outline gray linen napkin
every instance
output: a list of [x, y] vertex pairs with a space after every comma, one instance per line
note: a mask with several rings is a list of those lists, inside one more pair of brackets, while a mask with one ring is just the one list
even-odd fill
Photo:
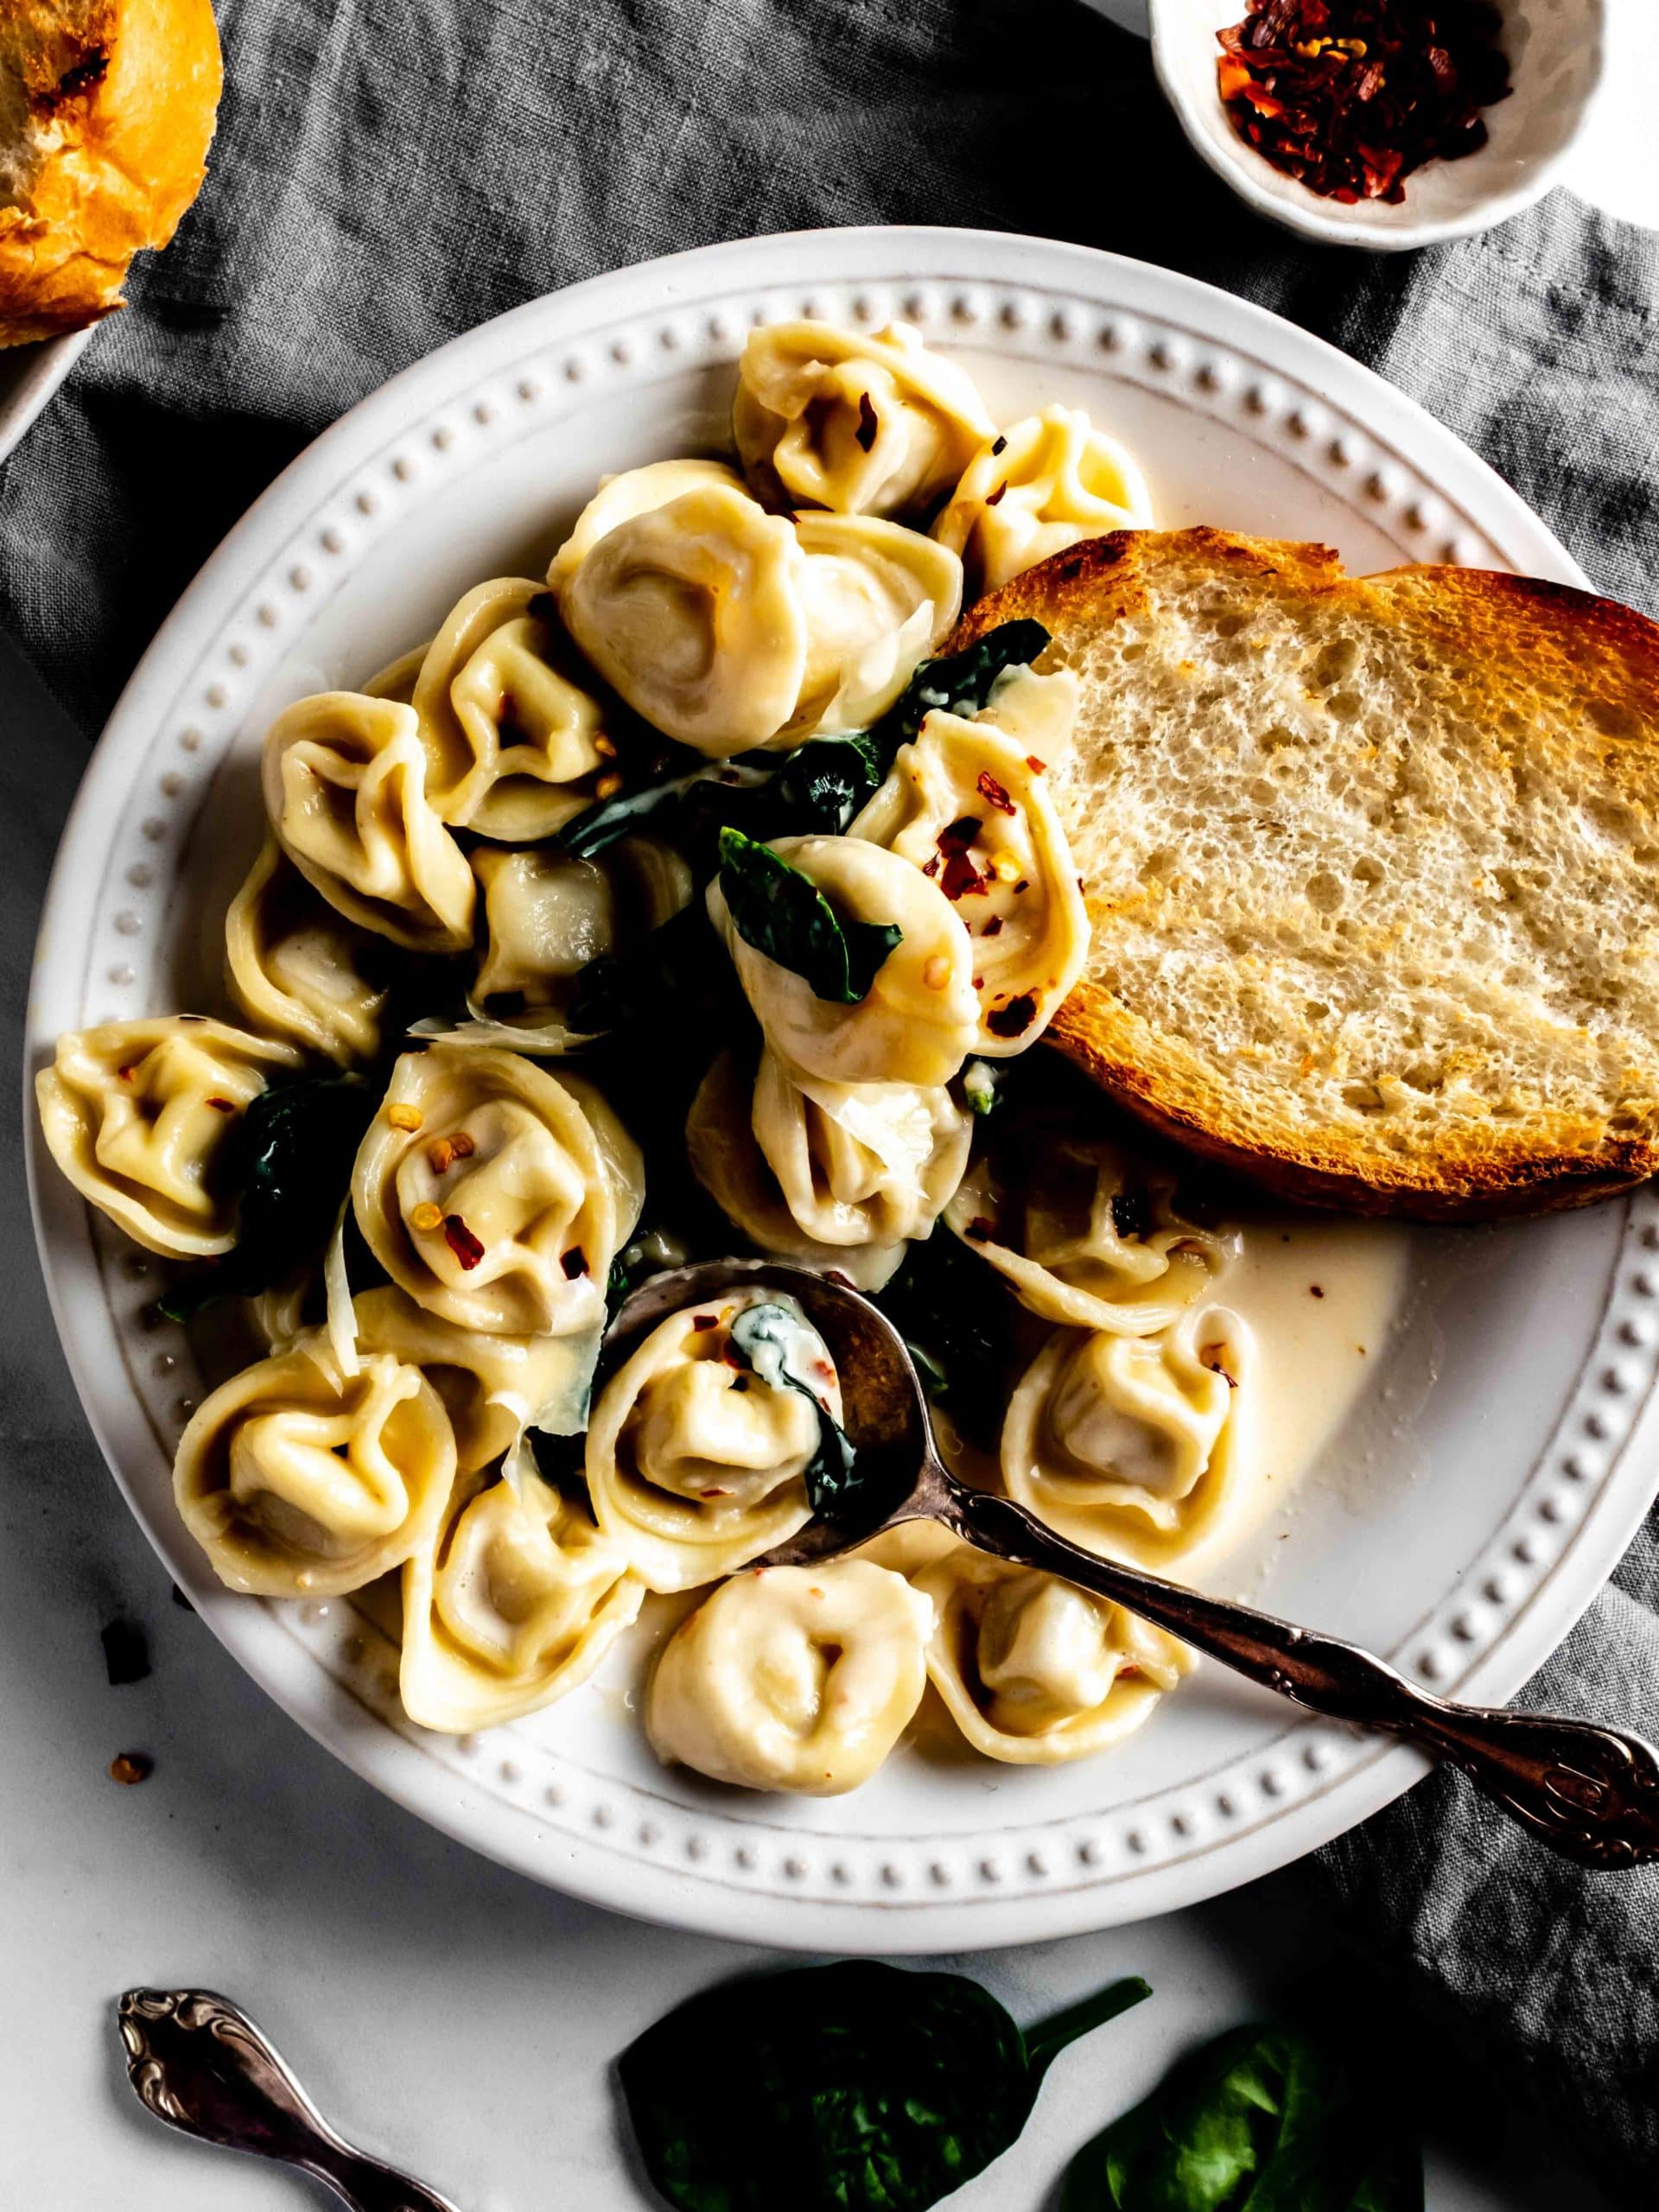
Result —
[[[318, 430], [386, 376], [459, 331], [543, 290], [655, 253], [759, 232], [867, 221], [949, 222], [1060, 235], [1178, 267], [1245, 294], [1331, 339], [1414, 395], [1489, 459], [1553, 524], [1603, 588], [1656, 612], [1654, 476], [1659, 473], [1659, 240], [1594, 217], [1560, 194], [1498, 232], [1427, 254], [1382, 259], [1308, 249], [1250, 218], [1187, 150], [1153, 84], [1145, 50], [1070, 0], [223, 0], [229, 80], [208, 188], [170, 251], [136, 272], [130, 310], [101, 332], [70, 383], [0, 475], [0, 614], [90, 734], [179, 590], [255, 493]], [[1469, 2048], [1508, 2054], [1579, 2126], [1604, 2169], [1630, 2182], [1659, 2171], [1659, 2012], [1653, 1931], [1659, 1876], [1584, 1877], [1518, 1839], [1458, 1783], [1441, 1777], [1322, 1855], [1321, 1874], [1353, 1929], [1386, 1960], [1407, 1961], [1418, 1993], [1478, 2031]], [[1659, 1725], [1659, 1543], [1648, 1535], [1533, 1690], [1535, 1701]]]

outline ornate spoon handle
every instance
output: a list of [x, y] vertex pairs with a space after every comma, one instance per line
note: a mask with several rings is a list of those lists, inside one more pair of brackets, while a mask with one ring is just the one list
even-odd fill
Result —
[[1659, 1753], [1641, 1737], [1566, 1718], [1463, 1706], [1436, 1698], [1410, 1683], [1387, 1663], [1352, 1644], [1097, 1557], [1068, 1542], [1011, 1501], [969, 1490], [935, 1468], [937, 1516], [964, 1540], [1013, 1563], [1046, 1570], [1125, 1606], [1237, 1672], [1316, 1713], [1355, 1726], [1392, 1732], [1452, 1762], [1511, 1817], [1572, 1859], [1596, 1868], [1616, 1869], [1659, 1859]]
[[118, 2024], [128, 2054], [128, 2075], [140, 2101], [157, 2118], [188, 2135], [297, 2166], [327, 2185], [354, 2212], [457, 2212], [449, 2200], [351, 2146], [324, 2120], [268, 2039], [238, 2007], [213, 1992], [134, 1989], [124, 1993], [118, 2006]]

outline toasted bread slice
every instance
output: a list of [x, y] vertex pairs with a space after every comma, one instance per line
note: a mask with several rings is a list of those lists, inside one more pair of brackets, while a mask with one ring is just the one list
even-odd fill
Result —
[[1014, 616], [1036, 616], [1083, 683], [1078, 741], [1056, 785], [1094, 925], [1090, 964], [1049, 1036], [1122, 1103], [1188, 1147], [1293, 1198], [1363, 1211], [1462, 1219], [1549, 1211], [1598, 1198], [1659, 1171], [1659, 625], [1589, 594], [1502, 574], [1422, 566], [1351, 578], [1330, 550], [1195, 531], [1117, 533], [1055, 556], [971, 609], [950, 649]]

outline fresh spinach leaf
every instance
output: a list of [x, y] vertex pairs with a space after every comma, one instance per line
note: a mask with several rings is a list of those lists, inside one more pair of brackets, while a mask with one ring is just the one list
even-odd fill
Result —
[[361, 1138], [376, 1110], [379, 1093], [359, 1076], [303, 1077], [269, 1088], [251, 1102], [226, 1147], [225, 1189], [237, 1199], [238, 1240], [229, 1254], [196, 1267], [157, 1303], [166, 1318], [183, 1322], [227, 1295], [251, 1295], [264, 1290], [322, 1249], [331, 1235]]
[[647, 2031], [619, 2060], [622, 2091], [648, 2174], [660, 2194], [682, 2212], [924, 2212], [982, 2171], [1017, 2139], [1031, 2113], [1047, 2067], [1062, 2047], [1151, 1993], [1142, 1980], [1123, 1980], [1027, 2037], [984, 1988], [957, 1974], [909, 1972], [869, 1961], [849, 1961], [739, 1980], [693, 1997]]
[[1287, 2027], [1246, 2027], [1224, 2035], [1178, 2066], [1154, 2094], [1084, 2146], [1068, 2167], [1060, 2212], [1423, 2212], [1421, 2152], [1393, 2113], [1367, 2094], [1363, 2081], [1329, 2044]]
[[782, 1305], [766, 1301], [746, 1308], [734, 1318], [728, 1332], [728, 1345], [744, 1365], [770, 1388], [791, 1389], [810, 1402], [819, 1422], [819, 1446], [804, 1477], [812, 1512], [840, 1524], [862, 1525], [862, 1516], [868, 1511], [871, 1527], [886, 1516], [865, 1494], [856, 1470], [856, 1453], [849, 1438], [826, 1408], [810, 1378], [790, 1363], [800, 1348], [804, 1330], [810, 1328]]
[[767, 836], [812, 834], [840, 835], [880, 786], [891, 766], [891, 752], [871, 733], [855, 733], [847, 735], [811, 741], [787, 757], [767, 792], [777, 824], [766, 831]]
[[803, 977], [819, 999], [849, 1006], [864, 1001], [881, 965], [903, 938], [898, 926], [842, 919], [811, 880], [764, 845], [734, 829], [720, 831], [720, 886], [737, 933], [754, 949]]
[[960, 653], [925, 661], [918, 666], [903, 694], [878, 726], [877, 739], [888, 747], [888, 761], [899, 745], [914, 740], [928, 714], [943, 709], [969, 718], [986, 706], [997, 679], [1009, 668], [1034, 662], [1050, 642], [1051, 633], [1035, 620], [1020, 619], [997, 626]]

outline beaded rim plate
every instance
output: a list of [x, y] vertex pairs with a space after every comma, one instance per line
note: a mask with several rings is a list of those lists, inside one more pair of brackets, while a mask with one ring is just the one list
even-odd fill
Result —
[[[226, 796], [276, 705], [324, 682], [357, 680], [423, 634], [476, 577], [546, 556], [599, 470], [711, 442], [742, 334], [753, 324], [808, 312], [873, 326], [899, 313], [969, 361], [1001, 420], [1058, 397], [1089, 405], [1146, 464], [1163, 518], [1335, 542], [1356, 569], [1445, 559], [1585, 582], [1560, 546], [1498, 477], [1413, 404], [1332, 348], [1264, 312], [1173, 274], [1071, 245], [985, 233], [891, 227], [765, 238], [652, 262], [531, 303], [459, 339], [398, 376], [313, 443], [235, 528], [162, 629], [111, 717], [66, 830], [43, 918], [29, 1016], [30, 1068], [44, 1063], [59, 1031], [180, 1004], [233, 805]], [[239, 1662], [312, 1734], [383, 1791], [461, 1840], [553, 1886], [642, 1916], [790, 1947], [933, 1952], [1048, 1937], [1173, 1910], [1268, 1872], [1351, 1827], [1426, 1771], [1417, 1754], [1314, 1721], [1206, 1668], [1121, 1754], [1047, 1770], [952, 1763], [920, 1745], [855, 1796], [825, 1802], [722, 1791], [653, 1764], [617, 1686], [480, 1738], [423, 1736], [395, 1712], [395, 1652], [376, 1624], [347, 1604], [276, 1606], [223, 1592], [173, 1515], [168, 1462], [200, 1379], [184, 1336], [154, 1319], [155, 1265], [93, 1218], [47, 1161], [28, 1113], [35, 1230], [60, 1332], [90, 1421], [118, 1483], [169, 1571]], [[1409, 1305], [1362, 1405], [1309, 1479], [1251, 1587], [1283, 1611], [1369, 1641], [1433, 1688], [1491, 1700], [1512, 1695], [1561, 1638], [1613, 1567], [1649, 1501], [1659, 1319], [1659, 1199], [1646, 1191], [1626, 1201], [1522, 1229], [1422, 1234]]]

